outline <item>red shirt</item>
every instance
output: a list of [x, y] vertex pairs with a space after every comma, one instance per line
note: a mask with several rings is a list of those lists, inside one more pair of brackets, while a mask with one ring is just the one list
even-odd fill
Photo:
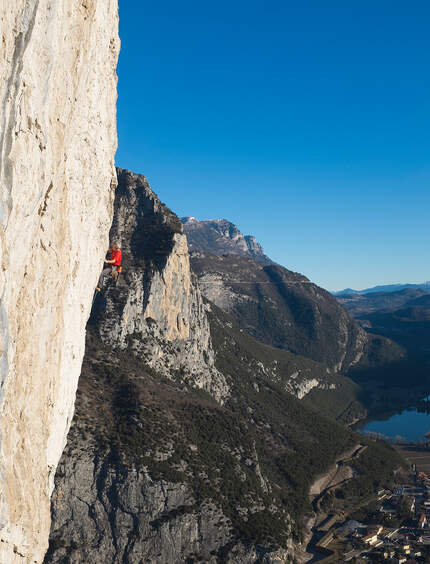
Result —
[[115, 266], [119, 266], [121, 265], [122, 255], [121, 249], [116, 250], [110, 249], [109, 251], [111, 254], [111, 260], [115, 261], [112, 264]]

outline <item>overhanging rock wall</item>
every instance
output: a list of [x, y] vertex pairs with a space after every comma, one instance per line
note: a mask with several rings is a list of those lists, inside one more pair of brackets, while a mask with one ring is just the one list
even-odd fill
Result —
[[7, 564], [18, 562], [41, 562], [47, 546], [50, 523], [50, 498], [56, 466], [66, 441], [84, 349], [84, 334], [94, 288], [103, 261], [111, 219], [115, 176], [113, 159], [116, 148], [116, 66], [119, 47], [117, 0], [0, 0], [0, 415], [0, 562]]

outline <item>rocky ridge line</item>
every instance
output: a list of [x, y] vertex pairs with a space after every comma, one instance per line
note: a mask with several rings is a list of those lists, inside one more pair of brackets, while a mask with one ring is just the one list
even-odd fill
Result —
[[248, 235], [243, 235], [236, 225], [224, 219], [217, 219], [201, 221], [193, 217], [185, 217], [181, 219], [184, 227], [184, 231], [187, 236], [190, 251], [201, 250], [209, 252], [215, 255], [221, 256], [225, 254], [232, 254], [251, 257], [259, 263], [265, 265], [274, 264], [272, 260], [264, 253], [263, 247], [259, 244], [254, 236]]

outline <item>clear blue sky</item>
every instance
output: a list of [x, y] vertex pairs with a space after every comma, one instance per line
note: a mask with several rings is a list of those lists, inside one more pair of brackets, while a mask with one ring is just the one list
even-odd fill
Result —
[[225, 218], [235, 222], [245, 234], [254, 234], [274, 260], [306, 275], [327, 289], [362, 288], [378, 284], [429, 280], [430, 142], [430, 4], [429, 0], [165, 0], [133, 2], [120, 0], [120, 29], [122, 45], [119, 68], [118, 137], [117, 165], [146, 175], [160, 198], [179, 215], [193, 215], [200, 219]]

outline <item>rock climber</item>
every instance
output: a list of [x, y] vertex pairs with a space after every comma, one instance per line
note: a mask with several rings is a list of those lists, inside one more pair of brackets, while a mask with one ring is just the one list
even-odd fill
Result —
[[121, 270], [122, 252], [118, 244], [120, 243], [114, 242], [108, 252], [112, 258], [105, 260], [105, 264], [110, 265], [103, 269], [99, 279], [97, 287], [97, 291], [100, 292], [104, 282], [105, 277], [110, 273], [116, 279], [117, 279]]

